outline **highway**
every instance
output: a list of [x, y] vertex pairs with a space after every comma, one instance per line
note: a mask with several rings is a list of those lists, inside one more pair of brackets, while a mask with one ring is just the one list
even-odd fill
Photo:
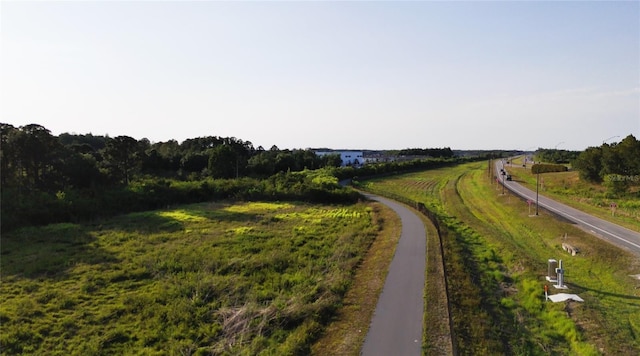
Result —
[[[557, 215], [570, 221], [586, 231], [592, 234], [640, 257], [640, 233], [634, 231], [621, 226], [593, 216], [576, 209], [538, 194], [538, 201], [539, 207]], [[535, 204], [536, 198], [536, 192], [529, 189], [514, 181], [506, 181], [501, 174], [500, 169], [508, 170], [502, 161], [496, 161], [495, 170], [500, 183], [507, 189], [517, 195], [531, 201]]]

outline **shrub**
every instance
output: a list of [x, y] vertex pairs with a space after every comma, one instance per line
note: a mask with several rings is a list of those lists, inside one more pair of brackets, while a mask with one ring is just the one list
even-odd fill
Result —
[[559, 164], [534, 164], [531, 168], [531, 172], [534, 174], [542, 173], [559, 172], [564, 172], [568, 171], [568, 169], [565, 165]]

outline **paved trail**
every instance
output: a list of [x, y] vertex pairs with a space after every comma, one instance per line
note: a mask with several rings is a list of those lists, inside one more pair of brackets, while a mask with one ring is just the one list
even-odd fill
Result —
[[426, 254], [426, 234], [423, 222], [417, 215], [402, 204], [377, 196], [366, 194], [371, 199], [379, 201], [394, 210], [401, 217], [402, 227], [401, 236], [388, 272], [383, 290], [379, 298], [373, 318], [361, 352], [363, 356], [416, 355], [421, 355], [422, 333], [422, 324], [424, 309], [423, 294], [425, 282]]

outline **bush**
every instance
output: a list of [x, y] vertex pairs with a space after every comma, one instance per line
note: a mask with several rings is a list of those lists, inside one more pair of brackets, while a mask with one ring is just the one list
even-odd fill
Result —
[[531, 172], [534, 174], [542, 173], [559, 172], [564, 172], [568, 171], [568, 169], [565, 165], [559, 164], [534, 164], [531, 168]]

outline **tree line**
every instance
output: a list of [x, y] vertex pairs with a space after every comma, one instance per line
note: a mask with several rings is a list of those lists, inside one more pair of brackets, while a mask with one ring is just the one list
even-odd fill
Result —
[[268, 150], [237, 138], [210, 136], [188, 139], [180, 143], [174, 140], [152, 143], [147, 139], [137, 140], [128, 136], [115, 137], [65, 133], [55, 136], [43, 126], [34, 124], [17, 127], [0, 122], [0, 136], [1, 192], [0, 201], [1, 227], [3, 231], [24, 226], [63, 222], [85, 221], [127, 212], [162, 208], [169, 205], [205, 201], [214, 199], [281, 200], [293, 199], [329, 203], [355, 201], [359, 198], [358, 194], [339, 185], [337, 180], [369, 175], [390, 174], [403, 171], [433, 168], [462, 161], [454, 157], [429, 159], [368, 165], [361, 168], [341, 167], [340, 154], [319, 156], [312, 150], [281, 150], [275, 145]]
[[572, 166], [579, 171], [581, 178], [594, 183], [603, 183], [608, 186], [611, 192], [615, 194], [619, 194], [628, 191], [630, 187], [640, 185], [640, 142], [633, 135], [629, 135], [620, 142], [612, 144], [603, 143], [601, 146], [588, 148], [580, 154], [573, 162]]
[[428, 148], [424, 149], [420, 148], [411, 148], [399, 150], [398, 155], [401, 156], [423, 156], [437, 158], [450, 158], [454, 157], [454, 154], [450, 147], [443, 148]]
[[569, 164], [579, 156], [580, 151], [574, 151], [558, 149], [547, 149], [539, 148], [536, 152], [537, 159], [540, 161], [558, 164]]
[[150, 143], [148, 139], [137, 140], [128, 136], [119, 136], [112, 138], [108, 136], [80, 135], [65, 133], [55, 137], [45, 127], [35, 124], [17, 127], [7, 124], [0, 124], [2, 149], [2, 186], [9, 187], [35, 188], [48, 190], [129, 184], [133, 178], [147, 175], [184, 180], [193, 180], [209, 177], [215, 178], [266, 177], [281, 171], [300, 171], [306, 168], [315, 169], [330, 166], [339, 166], [341, 162], [339, 155], [317, 156], [312, 150], [279, 150], [275, 145], [269, 150], [254, 147], [252, 143], [232, 137], [211, 136], [188, 139], [181, 143], [171, 140], [166, 142]]
[[[6, 123], [0, 123], [1, 205], [2, 229], [33, 224], [39, 224], [105, 215], [122, 210], [157, 208], [160, 203], [199, 201], [211, 195], [212, 189], [217, 192], [217, 198], [235, 195], [239, 185], [262, 180], [279, 172], [297, 172], [342, 165], [339, 154], [320, 157], [310, 150], [280, 150], [275, 144], [268, 151], [261, 147], [255, 148], [251, 142], [231, 137], [207, 136], [184, 140], [181, 144], [174, 140], [152, 143], [147, 139], [137, 140], [128, 136], [115, 137], [65, 133], [55, 136], [45, 127], [35, 124], [16, 127]], [[222, 184], [214, 180], [246, 178], [244, 183]], [[162, 191], [169, 198], [150, 197]], [[171, 195], [165, 190], [173, 185]]]

